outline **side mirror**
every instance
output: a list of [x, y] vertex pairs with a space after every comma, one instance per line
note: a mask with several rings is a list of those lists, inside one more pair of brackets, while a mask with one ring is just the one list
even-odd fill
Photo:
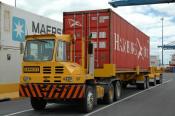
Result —
[[23, 54], [24, 52], [24, 45], [22, 41], [20, 44], [20, 54]]
[[92, 33], [90, 33], [88, 38], [91, 39], [92, 39]]
[[90, 42], [88, 45], [88, 54], [93, 54], [93, 44]]

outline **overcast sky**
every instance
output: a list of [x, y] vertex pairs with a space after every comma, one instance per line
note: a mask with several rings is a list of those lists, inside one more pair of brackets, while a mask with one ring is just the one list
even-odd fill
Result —
[[[161, 18], [164, 17], [164, 43], [166, 44], [175, 41], [175, 5], [174, 3], [168, 4], [150, 5], [138, 6], [131, 6], [115, 8], [115, 9], [111, 7], [108, 3], [109, 0], [17, 0], [17, 7], [37, 14], [51, 18], [55, 20], [63, 22], [62, 21], [62, 15], [63, 11], [85, 10], [94, 9], [100, 9], [111, 8], [117, 13], [131, 23], [141, 30], [149, 36], [150, 36], [151, 44], [151, 54], [154, 55], [159, 55], [161, 59], [161, 50], [156, 47], [161, 44]], [[172, 53], [175, 53], [175, 51], [171, 50], [173, 51], [165, 51], [164, 54], [164, 63], [168, 63], [170, 59]], [[1, 1], [7, 4], [14, 6], [15, 2], [15, 0], [0, 0]]]

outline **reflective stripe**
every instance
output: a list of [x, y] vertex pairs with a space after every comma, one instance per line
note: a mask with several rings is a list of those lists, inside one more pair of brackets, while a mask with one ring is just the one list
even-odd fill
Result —
[[31, 84], [29, 84], [30, 91], [32, 94], [32, 96], [36, 97], [36, 95], [33, 88]]
[[80, 86], [77, 86], [76, 90], [74, 94], [73, 98], [76, 98], [80, 88]]
[[26, 84], [22, 85], [19, 85], [19, 88], [20, 96], [27, 97], [43, 97], [47, 99], [47, 98], [52, 99], [72, 99], [79, 98], [79, 99], [83, 97], [85, 90], [85, 86], [83, 85], [63, 85], [51, 84], [49, 85], [45, 84], [47, 85], [41, 84]]
[[72, 94], [73, 90], [75, 86], [76, 85], [72, 85], [70, 90], [66, 98], [70, 98], [70, 97]]

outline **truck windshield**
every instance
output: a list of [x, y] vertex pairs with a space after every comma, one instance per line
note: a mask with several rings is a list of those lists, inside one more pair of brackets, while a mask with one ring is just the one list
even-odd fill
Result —
[[47, 40], [49, 39], [45, 40], [47, 39], [43, 40], [45, 39], [39, 40], [41, 39], [36, 39], [34, 40], [28, 40], [26, 43], [26, 47], [24, 55], [24, 61], [51, 61], [53, 56], [54, 45], [55, 41], [53, 40]]

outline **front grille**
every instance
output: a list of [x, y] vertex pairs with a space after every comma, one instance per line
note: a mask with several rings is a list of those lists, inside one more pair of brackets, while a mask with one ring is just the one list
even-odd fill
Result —
[[48, 83], [46, 82], [50, 82], [50, 76], [43, 76], [43, 82]]
[[64, 71], [64, 67], [62, 66], [56, 66], [55, 69], [55, 74], [62, 74]]
[[44, 66], [43, 69], [43, 73], [46, 74], [51, 74], [51, 67], [49, 66]]
[[44, 80], [43, 82], [47, 83], [51, 81], [49, 80]]
[[56, 82], [60, 83], [61, 81], [61, 76], [55, 76], [54, 78], [54, 82]]

